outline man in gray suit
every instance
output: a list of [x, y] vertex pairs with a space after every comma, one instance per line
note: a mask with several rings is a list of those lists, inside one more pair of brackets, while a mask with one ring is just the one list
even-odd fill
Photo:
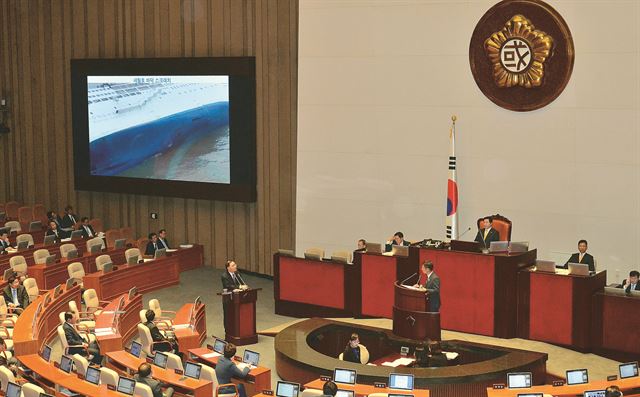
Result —
[[426, 275], [426, 279], [425, 284], [420, 286], [426, 289], [426, 293], [429, 298], [429, 312], [439, 312], [441, 304], [440, 297], [440, 279], [438, 275], [434, 272], [434, 266], [432, 262], [428, 261], [422, 264], [422, 272]]
[[[246, 366], [242, 369], [231, 360], [235, 355], [237, 351], [235, 345], [228, 342], [225, 348], [223, 357], [219, 357], [215, 370], [216, 375], [219, 385], [232, 383], [231, 378], [237, 378], [244, 379], [250, 371], [250, 367]], [[238, 383], [238, 387], [239, 397], [246, 397], [246, 392], [242, 383]]]
[[171, 397], [174, 393], [174, 389], [171, 387], [167, 387], [163, 394], [162, 388], [166, 386], [157, 380], [151, 377], [151, 367], [148, 363], [144, 363], [139, 366], [138, 371], [134, 378], [135, 381], [148, 385], [151, 389], [154, 397]]

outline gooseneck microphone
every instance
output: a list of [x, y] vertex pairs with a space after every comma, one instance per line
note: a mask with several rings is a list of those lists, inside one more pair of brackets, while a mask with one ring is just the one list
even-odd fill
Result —
[[417, 275], [417, 271], [416, 273], [414, 273], [405, 279], [400, 283], [400, 285], [404, 285], [404, 283], [416, 275]]

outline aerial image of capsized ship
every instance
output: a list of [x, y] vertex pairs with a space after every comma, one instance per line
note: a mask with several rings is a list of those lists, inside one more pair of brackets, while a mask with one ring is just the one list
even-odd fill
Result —
[[230, 183], [229, 114], [229, 95], [228, 76], [88, 76], [89, 139], [90, 143], [91, 173], [95, 175], [221, 183]]

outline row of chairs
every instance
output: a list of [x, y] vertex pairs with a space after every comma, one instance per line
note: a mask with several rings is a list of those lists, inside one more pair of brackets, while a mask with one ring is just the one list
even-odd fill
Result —
[[[32, 232], [30, 231], [40, 230], [44, 227], [46, 228], [48, 224], [48, 219], [45, 218], [44, 220], [37, 219], [29, 220], [25, 222], [21, 221], [11, 220], [5, 222], [4, 227], [10, 228], [10, 233], [20, 233], [24, 230], [23, 225], [27, 231]], [[103, 225], [101, 219], [97, 218], [89, 220], [89, 224], [93, 227], [94, 231], [97, 233], [103, 232]], [[120, 230], [120, 233], [133, 233], [125, 229], [131, 229], [130, 226], [129, 228], [115, 229], [113, 230]], [[76, 223], [76, 227], [74, 229], [78, 228]]]

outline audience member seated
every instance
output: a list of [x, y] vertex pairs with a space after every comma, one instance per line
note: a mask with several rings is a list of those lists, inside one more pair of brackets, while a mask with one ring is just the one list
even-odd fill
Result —
[[483, 220], [483, 228], [479, 229], [475, 239], [475, 241], [480, 243], [483, 249], [490, 249], [490, 243], [500, 241], [500, 237], [498, 231], [492, 228], [492, 223], [493, 219], [490, 217], [484, 217]]
[[605, 397], [623, 397], [623, 393], [621, 391], [618, 386], [612, 385], [613, 386], [609, 386], [605, 391]]
[[6, 249], [8, 248], [12, 248], [12, 246], [9, 240], [8, 233], [4, 232], [0, 235], [0, 253], [6, 253]]
[[333, 397], [337, 394], [338, 388], [336, 384], [332, 381], [327, 381], [323, 386], [323, 393], [320, 397]]
[[409, 242], [404, 240], [404, 236], [402, 232], [397, 232], [386, 242], [385, 247], [385, 252], [389, 252], [392, 250], [392, 246], [394, 245], [401, 246], [409, 246], [410, 244]]
[[157, 326], [154, 322], [155, 316], [155, 312], [150, 309], [146, 311], [145, 315], [147, 322], [143, 324], [149, 329], [153, 342], [167, 342], [154, 345], [154, 350], [159, 351], [163, 351], [172, 352], [178, 355], [182, 358], [182, 353], [179, 352], [179, 347], [176, 340], [172, 338], [165, 337], [160, 331]]
[[448, 361], [446, 356], [442, 349], [440, 342], [436, 341], [430, 341], [430, 339], [427, 343], [429, 367], [440, 367], [448, 365]]
[[68, 230], [72, 230], [77, 222], [77, 217], [74, 213], [73, 208], [71, 205], [67, 205], [64, 210], [65, 211], [65, 215], [63, 216], [61, 224], [62, 228]]
[[418, 368], [424, 368], [429, 366], [428, 353], [428, 351], [425, 345], [418, 345], [417, 347], [416, 345], [414, 356], [415, 354], [415, 361], [411, 366], [411, 367]]
[[62, 229], [58, 228], [58, 226], [56, 222], [52, 221], [49, 221], [49, 226], [45, 234], [46, 236], [55, 235], [56, 237], [54, 242], [58, 243], [63, 239], [65, 239], [69, 237], [69, 233], [68, 233]]
[[[223, 356], [219, 358], [218, 362], [215, 369], [217, 379], [219, 385], [232, 383], [231, 379], [232, 377], [244, 379], [251, 369], [248, 366], [241, 370], [232, 360], [236, 353], [236, 346], [229, 342], [225, 347]], [[246, 391], [243, 384], [239, 383], [238, 385], [239, 397], [246, 397]]]
[[17, 359], [11, 355], [7, 348], [7, 346], [4, 339], [0, 338], [0, 366], [5, 366], [13, 372], [14, 376], [18, 376], [18, 367], [19, 363]]
[[3, 292], [3, 296], [9, 308], [17, 315], [21, 314], [24, 309], [28, 306], [30, 301], [28, 293], [25, 287], [20, 284], [19, 278], [12, 274], [8, 281], [8, 285], [4, 288]]
[[156, 250], [159, 249], [158, 237], [156, 233], [151, 233], [148, 235], [149, 241], [146, 247], [144, 256], [145, 255], [152, 256], [154, 256]]
[[89, 340], [82, 337], [75, 328], [76, 318], [71, 312], [66, 312], [64, 316], [65, 322], [63, 328], [66, 339], [69, 346], [68, 353], [69, 355], [78, 354], [89, 359], [93, 363], [97, 365], [101, 365], [103, 356], [100, 353], [100, 349], [97, 342], [89, 342]]
[[640, 291], [640, 283], [638, 282], [640, 277], [640, 272], [634, 270], [629, 273], [629, 277], [627, 279], [623, 280], [622, 287], [625, 291], [626, 293], [630, 293], [632, 289], [633, 290], [636, 291]]
[[353, 333], [350, 337], [350, 339], [347, 344], [344, 351], [340, 355], [339, 359], [355, 363], [362, 364], [367, 364], [369, 357], [369, 353], [365, 346], [360, 344], [359, 337], [358, 333]]
[[576, 263], [585, 264], [589, 266], [589, 271], [595, 271], [595, 264], [593, 256], [586, 252], [588, 248], [588, 244], [586, 240], [583, 239], [578, 242], [578, 253], [572, 254], [568, 261], [561, 267], [567, 269], [569, 263]]
[[93, 228], [89, 223], [89, 218], [87, 217], [82, 217], [81, 221], [80, 230], [82, 230], [83, 234], [83, 238], [88, 239], [96, 237], [97, 235]]
[[167, 239], [166, 238], [166, 231], [165, 229], [161, 229], [158, 233], [158, 246], [161, 250], [162, 248], [166, 249], [170, 249], [169, 243]]
[[49, 211], [47, 214], [48, 221], [51, 222], [51, 221], [55, 222], [59, 230], [60, 229], [62, 228], [62, 219], [59, 217], [55, 211]]
[[[151, 389], [154, 397], [171, 397], [174, 393], [174, 389], [166, 385], [151, 377], [151, 368], [150, 364], [144, 363], [138, 367], [138, 370], [134, 378], [135, 381], [148, 385]], [[166, 388], [163, 394], [163, 388]]]
[[366, 250], [366, 240], [364, 239], [359, 239], [357, 243], [357, 250], [356, 248], [355, 252], [365, 252]]

